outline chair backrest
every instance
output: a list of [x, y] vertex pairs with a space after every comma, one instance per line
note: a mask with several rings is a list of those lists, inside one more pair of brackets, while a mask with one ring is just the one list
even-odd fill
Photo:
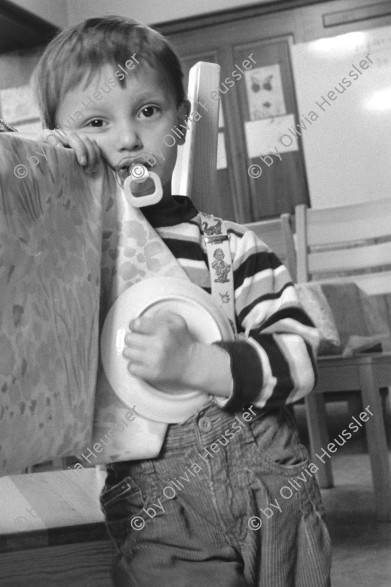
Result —
[[310, 209], [303, 205], [296, 206], [297, 278], [298, 282], [317, 280], [344, 279], [354, 282], [369, 295], [391, 294], [391, 199], [320, 209]]
[[178, 156], [172, 179], [172, 193], [192, 197], [200, 210], [207, 209], [213, 209], [213, 199], [216, 193], [217, 169], [217, 144], [218, 140], [219, 100], [211, 99], [211, 93], [218, 90], [220, 78], [220, 65], [206, 62], [198, 62], [189, 70], [188, 97], [191, 103], [191, 110], [185, 144], [178, 148]]
[[295, 245], [291, 225], [291, 215], [287, 213], [283, 213], [279, 218], [268, 220], [247, 223], [246, 226], [255, 232], [259, 238], [266, 243], [286, 266], [293, 280], [296, 281], [296, 256]]

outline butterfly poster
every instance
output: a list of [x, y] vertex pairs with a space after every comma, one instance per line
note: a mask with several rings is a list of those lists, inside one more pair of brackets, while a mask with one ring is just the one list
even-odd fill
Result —
[[286, 114], [286, 107], [283, 92], [280, 67], [277, 63], [276, 65], [266, 66], [250, 70], [245, 72], [247, 93], [250, 116], [250, 120], [257, 120]]

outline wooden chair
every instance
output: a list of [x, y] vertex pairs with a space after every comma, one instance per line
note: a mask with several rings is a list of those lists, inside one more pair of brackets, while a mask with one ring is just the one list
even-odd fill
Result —
[[295, 245], [291, 225], [291, 215], [287, 213], [283, 213], [279, 218], [268, 220], [247, 223], [246, 226], [255, 232], [259, 238], [266, 243], [286, 266], [293, 280], [296, 281], [296, 258]]
[[[354, 282], [370, 296], [391, 294], [391, 199], [323, 209], [308, 209], [303, 205], [296, 207], [297, 267], [297, 282], [312, 281], [315, 275], [317, 282], [335, 281], [332, 276], [338, 274], [338, 281]], [[385, 351], [377, 353], [362, 353], [350, 358], [338, 356], [318, 358], [319, 378], [315, 392], [306, 399], [306, 408], [312, 454], [319, 454], [323, 449], [327, 450], [329, 440], [326, 425], [326, 414], [323, 393], [360, 390], [363, 407], [369, 406], [373, 414], [366, 423], [366, 433], [374, 486], [376, 509], [379, 520], [391, 522], [391, 487], [389, 455], [379, 389], [391, 386], [391, 353]], [[333, 486], [330, 461], [326, 459], [319, 478], [321, 486]]]
[[192, 197], [200, 210], [209, 209], [208, 203], [213, 201], [216, 192], [217, 170], [217, 151], [219, 108], [220, 100], [211, 100], [211, 93], [218, 89], [220, 78], [220, 65], [207, 62], [198, 62], [190, 69], [188, 85], [188, 97], [191, 103], [191, 112], [198, 112], [201, 118], [194, 117], [194, 121], [190, 123], [185, 143], [178, 148], [178, 156], [172, 179], [172, 193]]

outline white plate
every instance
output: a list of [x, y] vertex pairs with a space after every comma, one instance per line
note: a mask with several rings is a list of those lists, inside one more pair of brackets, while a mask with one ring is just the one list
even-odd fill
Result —
[[187, 280], [167, 277], [155, 277], [143, 281], [131, 287], [119, 296], [108, 313], [101, 333], [101, 354], [104, 371], [111, 386], [115, 392], [126, 405], [135, 406], [135, 411], [146, 418], [160, 422], [171, 423], [182, 422], [192, 415], [196, 410], [209, 401], [209, 396], [201, 392], [185, 390], [181, 393], [169, 394], [161, 392], [142, 380], [130, 374], [127, 367], [129, 361], [122, 356], [125, 345], [124, 338], [129, 331], [128, 322], [143, 315], [153, 315], [156, 311], [169, 310], [181, 315], [186, 321], [190, 331], [198, 341], [208, 344], [221, 340], [233, 340], [233, 333], [227, 317], [211, 296], [199, 287]]

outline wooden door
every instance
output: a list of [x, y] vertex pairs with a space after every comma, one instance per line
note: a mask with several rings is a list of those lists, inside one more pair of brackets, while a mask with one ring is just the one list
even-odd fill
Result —
[[[242, 63], [250, 54], [257, 63], [245, 84], [239, 82], [236, 87], [239, 102], [240, 118], [245, 131], [244, 142], [245, 146], [243, 161], [246, 167], [248, 186], [250, 197], [250, 214], [253, 219], [269, 218], [287, 212], [294, 212], [295, 205], [308, 201], [308, 195], [300, 135], [296, 127], [298, 117], [290, 58], [289, 46], [292, 42], [292, 35], [262, 40], [253, 43], [237, 44], [233, 46], [234, 60], [236, 64]], [[264, 145], [264, 151], [256, 150], [257, 142]], [[266, 148], [270, 143], [270, 151]], [[265, 141], [267, 135], [271, 138]]]

